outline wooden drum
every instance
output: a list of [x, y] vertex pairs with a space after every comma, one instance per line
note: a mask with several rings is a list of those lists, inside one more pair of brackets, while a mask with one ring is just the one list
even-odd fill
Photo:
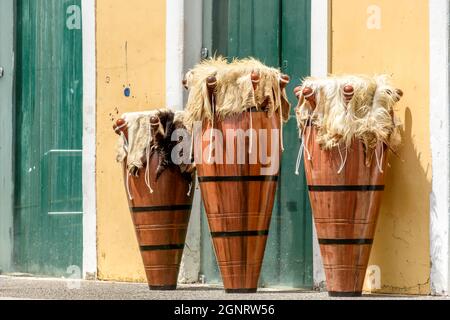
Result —
[[[151, 290], [176, 290], [177, 282], [192, 206], [193, 194], [190, 190], [191, 186], [189, 181], [182, 174], [179, 167], [173, 165], [166, 168], [156, 180], [156, 173], [159, 161], [157, 154], [153, 154], [149, 160], [149, 164], [145, 164], [144, 168], [140, 169], [137, 177], [130, 175], [125, 167], [126, 159], [124, 163], [124, 173], [125, 189], [129, 191], [129, 206], [149, 286]], [[146, 165], [150, 165], [150, 179], [153, 193], [150, 193], [145, 180]]]
[[[363, 143], [356, 139], [348, 150], [346, 164], [341, 173], [337, 173], [342, 165], [342, 157], [346, 153], [345, 148], [341, 148], [341, 155], [337, 148], [327, 151], [322, 150], [316, 142], [316, 127], [309, 127], [305, 130], [311, 130], [311, 137], [307, 144], [309, 152], [313, 155], [312, 160], [305, 160], [306, 175], [313, 214], [318, 236], [327, 282], [328, 291], [330, 296], [346, 297], [361, 296], [373, 240], [384, 187], [384, 180], [386, 178], [374, 160], [369, 168], [365, 164], [365, 153]], [[385, 146], [380, 143], [376, 151], [379, 155], [383, 155], [383, 168], [386, 161], [386, 150], [382, 151]]]
[[[215, 149], [221, 149], [225, 160], [227, 153], [227, 143], [233, 140], [235, 155], [241, 152], [245, 152], [245, 164], [227, 164], [207, 163], [207, 156], [203, 156], [203, 162], [197, 165], [197, 173], [217, 259], [221, 272], [226, 293], [256, 293], [268, 236], [279, 172], [279, 161], [273, 174], [267, 175], [260, 174], [265, 166], [258, 161], [252, 163], [249, 159], [249, 138], [246, 138], [245, 151], [238, 151], [237, 146], [236, 130], [241, 128], [244, 132], [252, 127], [256, 132], [257, 136], [260, 129], [267, 129], [267, 143], [261, 143], [258, 138], [253, 139], [254, 152], [265, 152], [269, 156], [275, 156], [280, 160], [280, 148], [276, 149], [277, 155], [271, 155], [271, 144], [273, 139], [280, 139], [272, 135], [272, 129], [280, 130], [280, 119], [278, 115], [269, 118], [266, 112], [259, 111], [247, 112], [221, 120], [216, 118], [215, 129], [223, 133], [223, 142], [216, 144]], [[205, 121], [203, 127], [203, 134], [211, 128], [209, 122]], [[203, 141], [203, 151], [208, 145], [210, 141]], [[234, 133], [234, 138], [227, 136]]]

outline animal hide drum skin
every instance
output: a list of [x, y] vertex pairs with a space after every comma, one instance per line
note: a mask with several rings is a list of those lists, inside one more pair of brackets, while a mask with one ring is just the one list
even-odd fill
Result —
[[[383, 75], [373, 77], [363, 76], [347, 75], [345, 76], [335, 76], [321, 79], [317, 78], [306, 78], [302, 85], [302, 92], [307, 88], [312, 89], [312, 99], [307, 99], [302, 93], [296, 110], [297, 119], [300, 132], [304, 133], [308, 124], [312, 124], [317, 130], [317, 143], [325, 150], [330, 150], [339, 146], [351, 147], [353, 139], [359, 139], [365, 146], [367, 162], [369, 163], [378, 144], [383, 143], [395, 153], [401, 142], [401, 137], [400, 133], [401, 123], [394, 113], [394, 105], [400, 100], [403, 92], [392, 86], [389, 76]], [[350, 85], [353, 90], [350, 96], [346, 96], [344, 88]]]
[[[191, 131], [194, 121], [213, 120], [213, 113], [221, 120], [227, 117], [239, 114], [253, 108], [261, 110], [267, 110], [270, 118], [276, 111], [280, 112], [282, 121], [287, 121], [289, 117], [290, 105], [287, 98], [285, 90], [279, 87], [281, 73], [278, 69], [267, 67], [259, 61], [253, 58], [238, 60], [236, 59], [229, 63], [221, 57], [204, 60], [186, 74], [185, 80], [186, 86], [190, 91], [186, 109], [185, 126]], [[216, 77], [217, 81], [214, 97], [214, 108], [212, 108], [207, 86], [207, 78], [212, 76]], [[260, 78], [257, 88], [253, 87], [251, 75], [256, 72]]]
[[[178, 129], [185, 129], [183, 122], [185, 112], [181, 111], [174, 112], [168, 109], [160, 109], [142, 113], [126, 113], [122, 117], [127, 124], [128, 138], [123, 135], [119, 136], [116, 161], [120, 162], [127, 161], [126, 167], [130, 175], [136, 176], [141, 168], [145, 166], [149, 158], [154, 154], [158, 154], [158, 167], [156, 173], [156, 180], [167, 167], [175, 165], [172, 160], [171, 155], [173, 149], [180, 141], [172, 141], [172, 133]], [[179, 166], [184, 177], [188, 180], [192, 181], [192, 175], [194, 171], [194, 167], [189, 164], [183, 164]], [[151, 124], [152, 118], [157, 120], [156, 124]]]

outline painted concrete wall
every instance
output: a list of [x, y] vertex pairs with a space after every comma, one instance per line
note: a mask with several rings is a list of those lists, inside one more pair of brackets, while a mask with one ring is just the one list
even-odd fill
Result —
[[400, 153], [401, 160], [391, 155], [387, 184], [370, 263], [381, 268], [381, 292], [389, 292], [411, 294], [426, 294], [430, 293], [429, 278], [430, 274], [429, 225], [429, 196], [431, 189], [431, 165], [429, 115], [429, 33], [428, 0], [332, 0], [332, 43], [331, 68], [333, 73], [365, 73], [369, 74], [384, 73], [392, 74], [396, 85], [405, 92], [404, 98], [398, 105], [398, 113], [404, 122], [403, 147]]
[[[97, 159], [96, 163], [97, 179], [97, 213], [98, 277], [103, 280], [145, 281], [144, 271], [127, 205], [120, 165], [115, 163], [116, 137], [112, 129], [111, 113], [117, 120], [117, 113], [147, 110], [165, 106], [165, 26], [166, 8], [165, 1], [134, 0], [130, 1], [114, 0], [97, 0]], [[131, 92], [130, 97], [125, 97], [123, 90], [129, 86]]]

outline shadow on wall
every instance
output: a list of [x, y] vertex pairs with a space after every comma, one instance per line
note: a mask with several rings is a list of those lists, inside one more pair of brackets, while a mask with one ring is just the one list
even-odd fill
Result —
[[[381, 270], [381, 290], [375, 291], [381, 293], [414, 294], [430, 294], [429, 273], [429, 195], [431, 190], [430, 169], [429, 160], [423, 157], [422, 153], [418, 151], [415, 145], [416, 136], [413, 132], [413, 120], [411, 110], [406, 107], [402, 135], [403, 143], [399, 154], [401, 159], [391, 153], [389, 160], [386, 187], [379, 218], [375, 239], [375, 245], [373, 249], [369, 265], [379, 266]], [[408, 283], [408, 278], [403, 275], [412, 273], [425, 274], [429, 276], [419, 283]], [[409, 253], [405, 260], [398, 260], [399, 252]], [[392, 284], [387, 286], [382, 283]]]

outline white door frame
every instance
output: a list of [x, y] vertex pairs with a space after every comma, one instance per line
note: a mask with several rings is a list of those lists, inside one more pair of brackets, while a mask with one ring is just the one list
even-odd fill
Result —
[[0, 3], [0, 68], [4, 69], [0, 77], [0, 119], [2, 119], [2, 133], [0, 136], [0, 209], [0, 270], [7, 272], [11, 271], [12, 263], [13, 241], [13, 214], [14, 192], [13, 160], [14, 156], [13, 137], [14, 131], [13, 127], [14, 115], [14, 34], [15, 0], [2, 0]]
[[431, 271], [430, 279], [432, 295], [448, 295], [450, 291], [449, 235], [450, 223], [450, 216], [449, 212], [450, 204], [450, 161], [449, 148], [450, 144], [449, 131], [450, 126], [449, 115], [450, 100], [449, 95], [450, 84], [449, 79], [449, 29], [450, 17], [448, 0], [429, 0], [430, 55], [430, 128], [432, 159], [432, 191], [430, 197], [430, 237]]
[[[203, 0], [166, 0], [166, 102], [166, 106], [174, 110], [183, 110], [186, 102], [188, 93], [184, 89], [182, 85], [182, 81], [186, 72], [200, 61], [201, 56], [203, 17]], [[193, 283], [198, 281], [200, 269], [201, 223], [201, 197], [199, 187], [197, 182], [186, 241], [186, 247], [184, 251], [179, 274], [179, 281], [183, 283]]]
[[96, 210], [96, 0], [82, 0], [82, 18], [83, 24], [82, 28], [83, 40], [83, 131], [82, 177], [83, 202], [83, 278], [92, 280], [97, 278], [97, 233]]
[[[331, 57], [330, 49], [331, 33], [330, 31], [331, 27], [331, 0], [313, 0], [311, 3], [311, 76], [318, 77], [327, 77], [331, 69], [331, 65], [330, 61]], [[313, 279], [314, 287], [318, 289], [325, 289], [325, 274], [322, 262], [322, 259], [315, 226], [313, 221], [313, 238], [312, 242], [313, 248]]]

